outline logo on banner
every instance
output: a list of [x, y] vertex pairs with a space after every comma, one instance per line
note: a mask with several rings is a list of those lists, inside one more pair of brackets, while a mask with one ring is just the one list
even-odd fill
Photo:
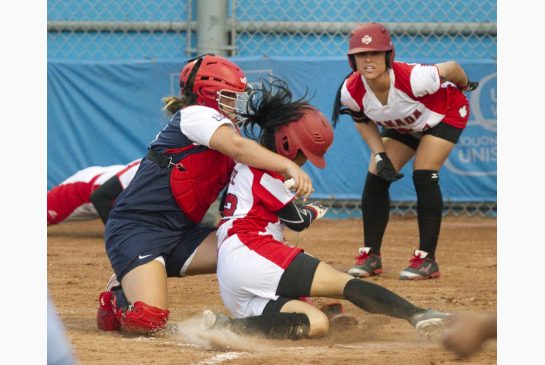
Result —
[[[493, 176], [497, 175], [497, 84], [496, 73], [492, 73], [482, 78], [477, 89], [471, 93], [469, 99], [471, 116], [467, 126], [460, 138], [457, 145], [445, 163], [445, 167], [452, 172], [458, 175], [467, 176]], [[460, 116], [465, 111], [460, 110]]]

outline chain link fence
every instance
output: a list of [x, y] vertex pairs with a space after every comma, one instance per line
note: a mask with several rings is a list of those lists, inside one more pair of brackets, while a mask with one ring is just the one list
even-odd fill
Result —
[[[469, 0], [463, 1], [419, 0], [377, 1], [333, 0], [297, 1], [289, 0], [229, 0], [227, 26], [229, 44], [225, 46], [228, 56], [293, 56], [338, 57], [345, 55], [349, 31], [359, 22], [374, 21], [385, 23], [391, 32], [396, 48], [396, 58], [402, 60], [445, 59], [472, 59], [495, 60], [497, 47], [496, 28], [497, 12], [495, 0]], [[195, 0], [102, 0], [48, 0], [48, 59], [86, 60], [163, 59], [185, 59], [197, 53], [196, 22], [199, 2]], [[444, 214], [490, 216], [496, 216], [496, 202], [476, 202], [454, 203], [446, 201]], [[360, 201], [324, 201], [331, 213], [341, 217], [360, 216]], [[393, 214], [412, 215], [416, 213], [415, 202], [392, 202], [391, 210]]]
[[[225, 48], [230, 50], [228, 56], [343, 56], [346, 51], [348, 33], [359, 22], [376, 21], [385, 23], [392, 33], [399, 59], [496, 59], [496, 25], [497, 15], [496, 2], [492, 0], [443, 1], [439, 0], [400, 0], [393, 3], [389, 1], [322, 0], [306, 1], [279, 0], [275, 1], [251, 0], [230, 0], [228, 6], [227, 20], [230, 43]], [[198, 7], [198, 0], [153, 0], [105, 0], [98, 2], [90, 0], [49, 0], [48, 5], [48, 56], [52, 58], [88, 60], [113, 59], [131, 59], [186, 58], [196, 54], [196, 23]]]
[[496, 4], [495, 0], [471, 1], [413, 0], [385, 1], [336, 1], [330, 0], [308, 1], [285, 1], [281, 2], [265, 1], [237, 0], [233, 9], [235, 44], [235, 51], [237, 55], [300, 56], [338, 56], [345, 55], [349, 31], [359, 22], [375, 21], [384, 23], [392, 33], [397, 55], [402, 59], [428, 58], [449, 59], [496, 59]]
[[193, 36], [186, 30], [191, 28], [191, 17], [187, 16], [188, 2], [184, 0], [121, 0], [117, 1], [107, 0], [98, 1], [90, 0], [49, 0], [47, 9], [48, 29], [48, 59], [97, 60], [187, 58], [186, 49], [186, 35]]
[[[443, 215], [456, 216], [460, 216], [496, 218], [497, 214], [497, 206], [495, 202], [460, 202], [444, 201]], [[361, 218], [361, 200], [321, 199], [320, 203], [328, 208], [328, 217], [337, 219], [352, 218]], [[401, 216], [417, 216], [416, 201], [392, 201], [390, 207], [390, 215]], [[313, 202], [318, 200], [309, 199], [304, 204]], [[299, 207], [304, 203], [298, 202]]]

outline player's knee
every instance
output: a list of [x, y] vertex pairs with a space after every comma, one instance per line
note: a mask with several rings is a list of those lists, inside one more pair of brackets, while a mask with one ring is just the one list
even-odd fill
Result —
[[166, 327], [169, 315], [169, 310], [163, 309], [148, 305], [140, 301], [137, 301], [126, 310], [120, 313], [121, 328], [129, 332], [138, 333], [153, 333]]
[[307, 313], [308, 319], [309, 317], [310, 327], [308, 335], [310, 337], [323, 337], [328, 333], [329, 329], [329, 320], [326, 314], [321, 311], [317, 310], [310, 313]]
[[424, 188], [437, 185], [439, 182], [439, 172], [436, 170], [413, 170], [413, 182], [416, 189]]

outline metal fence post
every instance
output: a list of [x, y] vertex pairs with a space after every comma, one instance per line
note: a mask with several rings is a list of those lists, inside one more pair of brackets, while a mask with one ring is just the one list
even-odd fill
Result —
[[212, 53], [225, 56], [229, 48], [228, 39], [228, 0], [197, 0], [197, 54]]

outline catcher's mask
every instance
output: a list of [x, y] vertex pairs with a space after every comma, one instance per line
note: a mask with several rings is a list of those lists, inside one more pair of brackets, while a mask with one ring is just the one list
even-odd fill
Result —
[[[180, 74], [179, 82], [181, 90], [181, 94], [189, 98], [193, 98], [198, 104], [210, 107], [226, 115], [235, 121], [239, 112], [246, 110], [245, 102], [248, 98], [248, 83], [245, 75], [238, 65], [223, 57], [210, 54], [206, 54], [187, 61]], [[229, 101], [234, 99], [234, 103]]]

